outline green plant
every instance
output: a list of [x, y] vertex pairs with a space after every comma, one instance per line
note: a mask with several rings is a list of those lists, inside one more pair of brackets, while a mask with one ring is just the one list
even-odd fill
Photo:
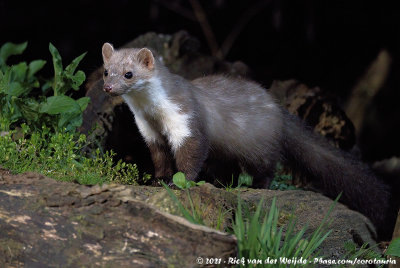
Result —
[[[295, 267], [294, 263], [289, 264], [283, 263], [281, 258], [291, 259], [295, 258], [307, 264], [309, 264], [318, 254], [317, 249], [330, 233], [326, 228], [329, 223], [328, 218], [336, 203], [339, 197], [335, 201], [331, 207], [318, 228], [308, 237], [304, 237], [307, 227], [302, 228], [298, 233], [294, 233], [294, 229], [296, 222], [293, 215], [290, 218], [289, 222], [284, 232], [284, 227], [278, 228], [278, 219], [279, 211], [275, 204], [276, 201], [274, 197], [268, 213], [267, 212], [261, 222], [261, 211], [263, 200], [260, 201], [253, 215], [249, 215], [244, 218], [242, 211], [241, 200], [238, 196], [238, 205], [233, 226], [233, 230], [238, 240], [238, 257], [247, 260], [281, 260], [272, 264], [276, 267]], [[272, 265], [264, 263], [260, 267], [266, 267]], [[249, 268], [254, 264], [244, 264]]]
[[250, 187], [252, 185], [253, 181], [253, 177], [247, 173], [243, 172], [239, 174], [238, 181], [238, 188], [243, 187], [243, 186]]
[[7, 66], [7, 61], [10, 56], [22, 54], [27, 46], [27, 42], [20, 44], [6, 43], [0, 49], [0, 165], [17, 173], [28, 171], [36, 171], [54, 178], [62, 180], [74, 180], [84, 184], [91, 184], [107, 182], [116, 182], [126, 184], [135, 184], [139, 181], [145, 182], [151, 177], [147, 173], [140, 177], [137, 166], [119, 161], [115, 164], [113, 162], [114, 152], [108, 152], [101, 154], [99, 148], [90, 156], [84, 154], [82, 149], [87, 146], [86, 136], [75, 132], [82, 123], [82, 114], [89, 102], [89, 98], [85, 97], [75, 100], [67, 95], [71, 90], [78, 90], [85, 79], [85, 74], [76, 68], [86, 53], [75, 58], [64, 70], [61, 57], [57, 49], [50, 42], [49, 49], [52, 56], [54, 75], [52, 79], [44, 80], [36, 77], [36, 73], [42, 69], [46, 62], [42, 60], [36, 60], [29, 63], [23, 62], [11, 66]]
[[230, 192], [236, 189], [243, 187], [249, 187], [251, 186], [253, 181], [253, 177], [247, 173], [243, 172], [239, 174], [238, 179], [238, 185], [236, 186], [234, 186], [234, 175], [232, 174], [231, 180], [229, 183], [225, 184], [224, 184], [217, 179], [216, 181], [223, 187], [225, 188], [225, 190]]
[[400, 258], [400, 237], [396, 237], [389, 245], [388, 248], [385, 253], [385, 256], [391, 256]]
[[292, 184], [293, 179], [291, 175], [285, 173], [282, 164], [278, 163], [276, 167], [276, 171], [274, 175], [274, 177], [269, 188], [269, 189], [274, 190], [297, 190], [298, 188], [293, 185]]
[[83, 155], [82, 149], [86, 144], [86, 136], [81, 134], [66, 132], [61, 132], [53, 133], [49, 128], [44, 127], [39, 131], [32, 131], [26, 124], [22, 124], [20, 131], [14, 130], [0, 135], [0, 165], [11, 170], [16, 173], [31, 171], [35, 171], [60, 180], [69, 181], [76, 181], [83, 184], [92, 184], [108, 182], [115, 182], [127, 184], [137, 184], [138, 181], [146, 181], [151, 177], [147, 173], [140, 177], [139, 172], [136, 165], [127, 164], [120, 161], [114, 166], [112, 152], [106, 152], [103, 156], [97, 149], [94, 157], [87, 157]]
[[197, 224], [204, 225], [204, 222], [201, 216], [196, 209], [190, 194], [189, 189], [194, 186], [198, 186], [204, 184], [204, 181], [197, 182], [191, 181], [186, 179], [185, 174], [181, 172], [177, 172], [173, 177], [173, 183], [179, 188], [185, 191], [188, 197], [189, 202], [191, 207], [191, 212], [186, 208], [184, 206], [179, 200], [175, 194], [165, 183], [161, 181], [161, 183], [167, 191], [171, 198], [177, 205], [180, 211], [185, 218], [192, 223]]
[[[41, 87], [40, 80], [36, 77], [36, 73], [42, 69], [47, 62], [43, 60], [35, 60], [29, 63], [23, 62], [10, 66], [7, 65], [7, 61], [10, 56], [22, 54], [27, 46], [27, 42], [19, 44], [5, 43], [0, 49], [0, 130], [7, 131], [23, 123], [26, 123], [36, 129], [41, 129], [43, 124], [55, 130], [62, 130], [73, 131], [82, 124], [82, 114], [89, 102], [89, 98], [85, 97], [75, 100], [65, 94], [71, 89], [78, 90], [80, 85], [85, 81], [85, 74], [81, 71], [75, 71], [79, 63], [86, 53], [85, 53], [74, 59], [70, 65], [63, 69], [60, 55], [56, 48], [50, 43], [49, 48], [52, 55], [55, 75], [53, 79], [45, 81]], [[47, 96], [51, 89], [53, 92], [53, 96]]]
[[197, 182], [189, 180], [186, 179], [185, 174], [181, 172], [177, 172], [177, 173], [173, 175], [173, 181], [174, 185], [183, 190], [191, 188], [191, 187], [203, 185], [205, 182], [206, 181], [201, 181]]
[[[386, 251], [382, 254], [375, 251], [378, 246], [378, 243], [370, 247], [368, 243], [364, 243], [360, 248], [354, 242], [350, 241], [345, 242], [344, 247], [347, 254], [342, 258], [350, 261], [361, 260], [370, 260], [376, 262], [373, 264], [379, 264], [378, 268], [379, 267], [384, 267], [385, 263], [387, 263], [390, 256], [395, 257], [400, 257], [400, 238], [395, 238], [389, 245]], [[336, 267], [347, 267], [344, 265], [339, 265]]]

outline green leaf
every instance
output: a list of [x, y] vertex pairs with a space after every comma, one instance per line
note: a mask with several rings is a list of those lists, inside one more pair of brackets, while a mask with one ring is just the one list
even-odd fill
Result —
[[26, 93], [30, 92], [31, 88], [28, 86], [22, 86], [20, 82], [13, 82], [9, 84], [9, 87], [7, 93], [10, 96], [18, 97], [25, 93]]
[[61, 129], [65, 129], [67, 131], [73, 131], [78, 127], [82, 125], [82, 117], [81, 113], [72, 112], [70, 113], [62, 113], [58, 123], [58, 127]]
[[28, 68], [28, 66], [25, 61], [13, 66], [11, 68], [11, 80], [13, 81], [24, 82], [25, 80], [26, 75]]
[[71, 87], [75, 90], [79, 90], [79, 86], [85, 81], [86, 77], [84, 72], [80, 70], [79, 71], [78, 70], [74, 76], [67, 76], [70, 80], [71, 78]]
[[29, 65], [28, 78], [32, 78], [37, 72], [43, 68], [46, 63], [46, 61], [44, 60], [35, 60], [29, 63]]
[[7, 68], [5, 72], [2, 76], [0, 80], [0, 92], [6, 93], [8, 90], [11, 77], [11, 68]]
[[90, 98], [88, 97], [81, 97], [81, 98], [77, 100], [77, 102], [79, 105], [82, 112], [85, 110], [90, 101]]
[[62, 60], [58, 50], [57, 49], [52, 43], [49, 43], [49, 50], [52, 56], [54, 71], [54, 79], [53, 84], [54, 94], [55, 96], [59, 95], [59, 91], [65, 83], [62, 80], [62, 73], [63, 71]]
[[385, 254], [390, 256], [399, 257], [400, 257], [400, 238], [397, 238], [393, 240], [388, 247], [388, 248]]
[[186, 180], [185, 190], [186, 189], [188, 189], [197, 185], [196, 184], [195, 182], [190, 180]]
[[21, 111], [24, 117], [25, 118], [29, 121], [38, 121], [39, 117], [39, 113], [38, 113], [40, 106], [38, 102], [33, 99], [26, 99], [24, 103], [22, 104], [21, 105]]
[[54, 114], [69, 113], [80, 112], [80, 105], [73, 99], [67, 96], [63, 95], [59, 96], [54, 96], [47, 98], [46, 102], [42, 104], [40, 109], [40, 113]]
[[65, 74], [68, 76], [72, 76], [80, 62], [84, 57], [87, 53], [87, 52], [84, 53], [74, 59], [65, 69]]
[[50, 90], [52, 86], [53, 82], [50, 80], [47, 81], [42, 85], [41, 90], [43, 95], [47, 95], [47, 94]]
[[186, 189], [187, 187], [186, 181], [185, 174], [181, 172], [177, 172], [177, 173], [173, 175], [173, 182], [178, 188], [182, 189]]
[[250, 175], [246, 173], [240, 173], [238, 179], [238, 184], [241, 188], [244, 184], [244, 186], [251, 186], [253, 181], [253, 177]]
[[18, 44], [7, 42], [9, 43], [5, 43], [0, 49], [0, 65], [1, 67], [5, 65], [8, 58], [13, 55], [18, 55], [23, 53], [23, 52], [26, 48], [28, 43], [26, 42]]

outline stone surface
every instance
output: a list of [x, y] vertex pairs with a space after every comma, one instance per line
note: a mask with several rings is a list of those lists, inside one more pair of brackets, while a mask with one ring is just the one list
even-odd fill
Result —
[[140, 200], [152, 195], [155, 189], [140, 187], [140, 191], [134, 191], [132, 186], [106, 185], [89, 187], [71, 183], [60, 182], [32, 173], [11, 176], [6, 170], [0, 170], [0, 267], [16, 267], [20, 266], [33, 267], [168, 267], [196, 267], [196, 258], [200, 256], [219, 257], [227, 258], [236, 254], [236, 240], [234, 236], [202, 226], [192, 224], [181, 218], [160, 211]]
[[[120, 267], [165, 267], [173, 265], [177, 267], [194, 267], [197, 256], [224, 258], [236, 255], [236, 240], [234, 236], [205, 227], [189, 223], [181, 217], [171, 215], [167, 212], [180, 213], [163, 188], [155, 187], [114, 185], [88, 186], [56, 181], [34, 173], [12, 175], [6, 170], [0, 169], [0, 267], [16, 267], [20, 266], [35, 267], [81, 267], [85, 266]], [[206, 184], [202, 186], [190, 189], [191, 198], [207, 225], [225, 230], [231, 226], [238, 195], [244, 200], [244, 205], [252, 211], [262, 197], [265, 201], [265, 211], [267, 210], [273, 197], [277, 197], [277, 205], [280, 210], [280, 224], [286, 224], [289, 216], [293, 212], [297, 219], [296, 231], [308, 224], [308, 234], [316, 229], [332, 204], [332, 200], [314, 192], [300, 191], [277, 191], [254, 189], [245, 189], [228, 191]], [[362, 215], [338, 203], [331, 216], [333, 221], [329, 228], [333, 231], [328, 238], [321, 246], [321, 253], [328, 258], [343, 256], [344, 241], [373, 242], [373, 225]], [[190, 207], [186, 192], [175, 191], [186, 207]]]

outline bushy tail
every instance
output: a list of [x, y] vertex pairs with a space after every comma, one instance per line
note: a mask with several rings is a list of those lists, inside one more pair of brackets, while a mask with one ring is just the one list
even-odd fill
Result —
[[300, 172], [307, 180], [311, 180], [314, 187], [318, 188], [322, 193], [331, 198], [335, 198], [342, 192], [340, 202], [345, 204], [350, 208], [359, 211], [370, 219], [376, 227], [378, 232], [378, 236], [382, 238], [389, 236], [393, 226], [396, 213], [394, 212], [395, 208], [391, 206], [391, 195], [389, 187], [375, 176], [370, 168], [347, 153], [339, 150], [330, 145], [323, 137], [315, 134], [304, 126], [304, 124], [296, 117], [285, 112], [285, 124], [283, 141], [284, 155], [285, 159], [288, 163], [296, 172]]

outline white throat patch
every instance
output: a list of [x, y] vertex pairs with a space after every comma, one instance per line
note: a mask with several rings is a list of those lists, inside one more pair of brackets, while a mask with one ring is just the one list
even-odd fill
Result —
[[[189, 114], [183, 113], [179, 104], [173, 102], [168, 98], [166, 90], [163, 88], [160, 78], [153, 77], [148, 81], [146, 89], [136, 94], [132, 92], [122, 95], [123, 98], [134, 114], [136, 123], [142, 135], [147, 143], [162, 143], [162, 134], [167, 138], [173, 152], [174, 153], [182, 146], [186, 138], [191, 136], [191, 131], [189, 126], [191, 115]], [[158, 132], [156, 127], [146, 120], [146, 116], [148, 116], [155, 119], [155, 121], [160, 123], [161, 133]]]

